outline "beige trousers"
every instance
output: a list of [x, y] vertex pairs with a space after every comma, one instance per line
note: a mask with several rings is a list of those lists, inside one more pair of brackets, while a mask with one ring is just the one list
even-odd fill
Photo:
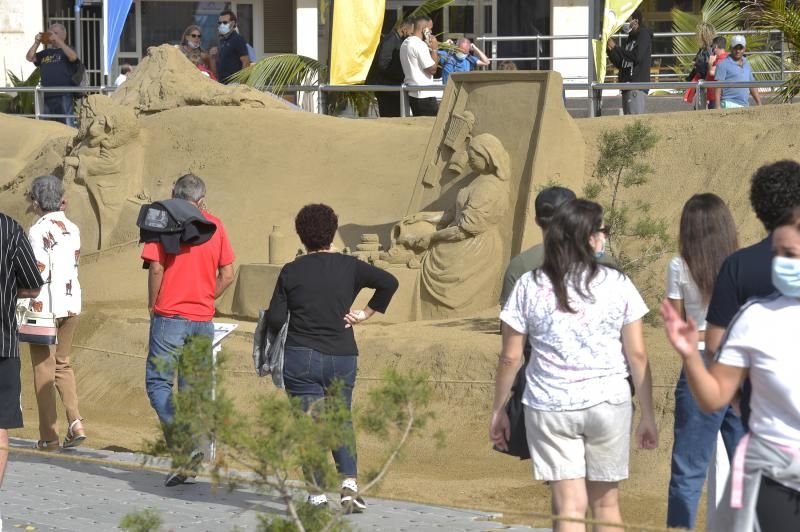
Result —
[[57, 390], [66, 411], [67, 425], [77, 419], [82, 419], [78, 409], [78, 398], [74, 373], [69, 358], [74, 333], [77, 325], [78, 316], [57, 319], [58, 333], [58, 344], [51, 346], [30, 344], [30, 351], [33, 368], [34, 382], [39, 415], [39, 427], [41, 440], [48, 441], [58, 440], [57, 421], [57, 409], [55, 393]]

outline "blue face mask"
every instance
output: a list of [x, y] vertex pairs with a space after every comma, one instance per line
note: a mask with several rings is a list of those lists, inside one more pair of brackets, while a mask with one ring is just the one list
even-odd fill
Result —
[[224, 35], [228, 34], [231, 30], [230, 24], [228, 23], [224, 23], [219, 24], [218, 29], [219, 34]]
[[785, 296], [800, 298], [800, 259], [777, 256], [773, 258], [772, 267], [772, 283], [779, 292]]

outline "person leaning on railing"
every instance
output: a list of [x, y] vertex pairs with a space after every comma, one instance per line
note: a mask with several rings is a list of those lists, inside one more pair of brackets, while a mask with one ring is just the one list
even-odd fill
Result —
[[[41, 78], [41, 86], [46, 87], [68, 87], [80, 85], [82, 75], [80, 62], [77, 54], [66, 42], [67, 35], [65, 27], [60, 23], [50, 25], [47, 32], [38, 33], [35, 37], [35, 41], [25, 56], [27, 60], [40, 68]], [[72, 115], [74, 110], [72, 93], [46, 92], [44, 96], [44, 113], [55, 115]], [[45, 118], [74, 126], [74, 117], [62, 118]], [[36, 52], [41, 44], [47, 46], [44, 50]]]

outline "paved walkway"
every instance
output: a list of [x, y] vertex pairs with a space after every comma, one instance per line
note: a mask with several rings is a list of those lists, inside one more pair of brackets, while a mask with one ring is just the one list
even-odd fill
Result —
[[[255, 530], [259, 513], [284, 515], [284, 507], [276, 498], [260, 495], [251, 490], [242, 488], [230, 492], [223, 488], [214, 488], [207, 479], [198, 479], [193, 483], [171, 488], [163, 487], [164, 474], [136, 467], [142, 463], [142, 455], [90, 449], [86, 448], [45, 455], [12, 453], [0, 497], [0, 511], [5, 532], [16, 530], [61, 531], [110, 530], [116, 528], [125, 514], [149, 507], [155, 509], [163, 519], [164, 530], [229, 531], [237, 527], [241, 530]], [[504, 530], [534, 530], [527, 527], [508, 527], [490, 520], [492, 516], [483, 512], [439, 507], [413, 503], [368, 498], [369, 507], [367, 513], [346, 517], [349, 523], [355, 530], [376, 531], [462, 530], [467, 531]], [[113, 462], [105, 464], [67, 460], [65, 455]], [[12, 439], [12, 447], [32, 448], [32, 441]], [[152, 465], [165, 466], [167, 462], [161, 461]]]

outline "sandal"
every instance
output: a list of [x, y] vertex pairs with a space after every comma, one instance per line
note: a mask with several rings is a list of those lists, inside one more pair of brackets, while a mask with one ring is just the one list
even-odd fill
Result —
[[80, 445], [87, 437], [85, 433], [80, 419], [76, 419], [70, 423], [68, 430], [63, 443], [63, 448], [72, 448]]
[[57, 451], [60, 447], [58, 439], [49, 441], [43, 440], [38, 440], [35, 445], [35, 449], [48, 452]]

